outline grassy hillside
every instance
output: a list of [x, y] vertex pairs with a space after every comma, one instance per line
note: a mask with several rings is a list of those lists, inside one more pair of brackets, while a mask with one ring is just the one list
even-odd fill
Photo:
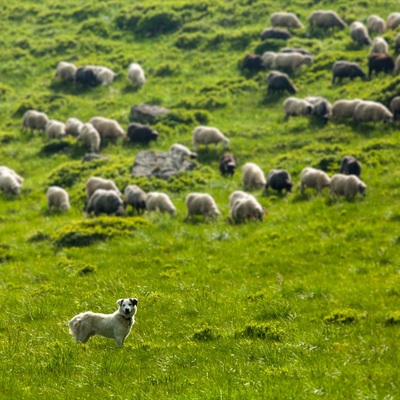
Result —
[[[395, 399], [399, 392], [400, 280], [399, 231], [400, 212], [399, 125], [321, 122], [301, 117], [284, 122], [282, 104], [287, 94], [267, 95], [266, 72], [250, 74], [238, 68], [245, 55], [299, 45], [315, 54], [314, 63], [291, 76], [301, 97], [322, 95], [333, 102], [341, 98], [361, 98], [388, 103], [399, 91], [400, 78], [389, 75], [331, 85], [331, 66], [338, 58], [359, 62], [365, 71], [369, 49], [352, 43], [348, 29], [328, 31], [310, 30], [307, 17], [315, 9], [334, 9], [349, 23], [376, 13], [385, 19], [390, 12], [399, 11], [397, 2], [245, 0], [130, 2], [119, 0], [81, 4], [71, 1], [5, 3], [1, 8], [0, 119], [0, 164], [14, 169], [25, 178], [20, 196], [0, 193], [0, 321], [0, 399], [85, 399], [104, 398], [129, 399], [248, 399], [365, 398]], [[117, 119], [126, 130], [132, 105], [144, 103], [162, 105], [172, 110], [170, 115], [155, 124], [160, 140], [147, 146], [107, 142], [100, 150], [108, 159], [82, 163], [86, 148], [73, 138], [48, 142], [43, 133], [20, 132], [23, 113], [30, 108], [46, 112], [50, 118], [64, 121], [73, 116], [85, 122], [97, 115]], [[199, 124], [216, 126], [230, 138], [231, 150], [238, 162], [237, 174], [231, 179], [221, 177], [217, 165], [223, 148], [199, 149], [198, 168], [168, 181], [132, 177], [130, 173], [136, 154], [147, 149], [165, 152], [176, 141], [191, 147], [191, 131]], [[127, 184], [137, 184], [147, 191], [167, 191], [178, 210], [177, 216], [154, 214], [137, 217], [129, 210], [125, 217], [89, 217], [85, 211], [85, 181], [92, 175], [113, 179], [122, 191]], [[291, 172], [295, 185], [290, 195], [253, 191], [269, 214], [262, 223], [232, 224], [229, 220], [229, 193], [243, 189], [240, 166], [249, 161], [259, 164], [266, 173], [273, 168], [284, 168]], [[138, 297], [137, 323], [121, 349], [111, 340], [94, 336], [86, 345], [76, 345], [68, 332], [68, 320], [81, 311], [113, 313], [118, 298]], [[368, 185], [366, 198], [333, 201], [326, 190], [321, 197], [310, 190], [301, 196], [298, 175], [306, 165], [325, 169], [330, 176], [338, 171], [342, 156], [353, 153], [363, 164], [362, 180]], [[111, 86], [85, 89], [53, 79], [55, 68], [61, 59], [78, 65], [105, 65], [119, 74]], [[268, 26], [271, 13], [281, 10], [294, 11], [305, 25], [288, 41], [260, 40], [259, 33]], [[193, 190], [213, 194], [222, 215], [216, 222], [201, 220], [186, 222], [185, 196]], [[68, 190], [72, 207], [66, 214], [47, 211], [45, 192], [50, 185], [60, 185]], [[131, 61], [142, 64], [148, 80], [141, 89], [133, 88], [125, 73]], [[396, 30], [383, 34], [393, 51]]]

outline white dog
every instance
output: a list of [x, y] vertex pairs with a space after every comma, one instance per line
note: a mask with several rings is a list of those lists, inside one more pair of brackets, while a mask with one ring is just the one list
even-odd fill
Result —
[[108, 314], [94, 313], [90, 311], [81, 313], [72, 318], [69, 322], [69, 332], [74, 338], [76, 342], [85, 343], [94, 335], [99, 335], [108, 338], [114, 338], [118, 346], [122, 346], [127, 336], [128, 336], [135, 321], [135, 316], [137, 309], [138, 300], [134, 297], [129, 299], [119, 299], [117, 302], [119, 309], [112, 314]]

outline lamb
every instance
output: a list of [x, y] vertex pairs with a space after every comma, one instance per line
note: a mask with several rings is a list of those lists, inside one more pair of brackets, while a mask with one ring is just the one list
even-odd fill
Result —
[[398, 120], [400, 116], [400, 96], [395, 96], [390, 102], [389, 108], [393, 114], [393, 116], [394, 120]]
[[23, 178], [14, 170], [6, 166], [0, 166], [0, 175], [6, 174], [11, 174], [15, 179], [18, 183], [22, 185], [23, 181], [24, 183], [24, 178]]
[[359, 64], [355, 62], [351, 62], [342, 60], [339, 60], [334, 63], [332, 67], [332, 84], [334, 84], [337, 78], [341, 84], [343, 78], [349, 78], [353, 80], [357, 77], [364, 79], [366, 78], [366, 74], [362, 70]]
[[127, 135], [127, 140], [133, 143], [141, 143], [148, 144], [152, 141], [157, 141], [158, 136], [158, 132], [154, 130], [149, 126], [138, 123], [132, 123], [128, 126]]
[[106, 86], [107, 86], [114, 82], [117, 77], [117, 75], [115, 72], [108, 68], [103, 66], [96, 66], [94, 69], [94, 73], [97, 80], [101, 85]]
[[183, 145], [178, 143], [174, 143], [170, 148], [169, 151], [173, 153], [180, 154], [184, 157], [188, 157], [192, 159], [196, 159], [197, 157], [197, 153], [191, 151], [190, 149]]
[[271, 68], [274, 62], [274, 60], [277, 54], [276, 52], [268, 51], [264, 52], [261, 57], [263, 65], [265, 68]]
[[89, 123], [84, 123], [86, 124], [83, 124], [79, 131], [79, 133], [77, 139], [79, 141], [83, 141], [89, 149], [90, 152], [94, 153], [98, 153], [100, 149], [101, 139], [100, 135], [96, 129], [93, 125]]
[[75, 118], [70, 118], [66, 121], [65, 126], [65, 131], [67, 135], [71, 135], [75, 137], [76, 137], [79, 135], [80, 131], [84, 124], [79, 119]]
[[66, 135], [65, 124], [62, 122], [55, 120], [49, 120], [46, 125], [45, 128], [46, 135], [48, 140], [55, 139], [61, 139], [65, 137]]
[[136, 185], [129, 185], [125, 188], [124, 193], [123, 203], [125, 210], [127, 207], [127, 205], [131, 205], [133, 209], [139, 214], [143, 214], [146, 209], [146, 194], [141, 188]]
[[69, 195], [66, 190], [58, 186], [50, 186], [46, 193], [47, 201], [47, 205], [49, 210], [55, 209], [56, 210], [66, 211], [70, 209]]
[[264, 189], [266, 185], [266, 179], [264, 174], [262, 170], [258, 165], [254, 163], [248, 162], [242, 168], [242, 181], [245, 189], [251, 190], [254, 189]]
[[363, 100], [359, 99], [356, 99], [352, 100], [339, 100], [334, 103], [332, 107], [332, 120], [347, 119], [352, 118], [354, 117], [354, 113], [356, 106]]
[[104, 213], [109, 215], [114, 214], [118, 216], [126, 215], [124, 209], [122, 200], [119, 194], [114, 190], [108, 190], [99, 188], [90, 196], [87, 207], [87, 213], [97, 215]]
[[386, 31], [385, 22], [380, 16], [376, 15], [372, 15], [367, 18], [367, 23], [368, 31], [371, 33], [383, 34]]
[[116, 120], [98, 116], [92, 118], [89, 122], [93, 125], [100, 135], [102, 141], [103, 139], [109, 138], [115, 141], [117, 141], [119, 137], [125, 137], [125, 133], [123, 129]]
[[344, 196], [349, 200], [355, 197], [359, 193], [364, 197], [367, 185], [362, 181], [355, 175], [334, 174], [331, 180], [330, 192], [332, 197], [335, 199], [340, 195]]
[[355, 109], [353, 118], [355, 122], [360, 123], [373, 121], [374, 122], [378, 122], [382, 121], [391, 123], [393, 120], [393, 114], [382, 104], [377, 102], [371, 101], [362, 101], [357, 105]]
[[331, 120], [332, 114], [332, 106], [330, 102], [326, 99], [322, 97], [316, 96], [309, 96], [305, 98], [306, 101], [313, 105], [313, 108], [312, 115], [323, 120], [326, 124], [330, 118]]
[[360, 22], [356, 21], [355, 21], [351, 24], [350, 29], [350, 36], [354, 42], [355, 42], [362, 45], [369, 45], [371, 44], [371, 40], [369, 36], [368, 31], [364, 24]]
[[163, 212], [167, 212], [173, 217], [176, 213], [176, 208], [169, 197], [166, 193], [158, 192], [151, 192], [147, 194], [146, 203], [146, 207], [149, 212], [156, 211]]
[[387, 18], [387, 21], [386, 25], [387, 29], [396, 29], [400, 24], [400, 13], [396, 12], [389, 14]]
[[105, 179], [98, 177], [90, 177], [86, 182], [85, 186], [87, 199], [88, 199], [93, 195], [95, 191], [100, 189], [109, 190], [113, 190], [119, 195], [117, 196], [122, 196], [118, 188], [115, 183], [111, 180]]
[[58, 63], [54, 76], [54, 77], [59, 79], [63, 81], [74, 81], [77, 69], [77, 67], [73, 64], [68, 62], [62, 61]]
[[203, 215], [205, 218], [210, 217], [214, 219], [218, 218], [220, 213], [214, 200], [212, 196], [206, 193], [191, 193], [187, 195], [187, 196], [185, 201], [188, 213], [186, 219], [187, 220], [192, 218], [196, 215]]
[[236, 161], [233, 155], [229, 153], [225, 153], [220, 157], [219, 162], [219, 167], [220, 171], [223, 176], [228, 175], [233, 176], [235, 172], [236, 166]]
[[227, 149], [229, 148], [229, 139], [222, 134], [220, 130], [214, 127], [204, 126], [197, 126], [192, 133], [192, 139], [193, 147], [196, 148], [200, 145], [204, 145], [208, 146], [210, 144], [215, 144], [216, 147], [220, 143], [222, 143], [224, 148]]
[[297, 89], [290, 80], [289, 76], [287, 74], [277, 71], [270, 71], [266, 79], [268, 88], [268, 93], [275, 92], [280, 92], [287, 91], [292, 94], [296, 93]]
[[311, 66], [313, 62], [313, 57], [299, 53], [277, 53], [272, 63], [272, 68], [284, 69], [288, 72], [295, 72], [303, 65]]
[[76, 72], [75, 77], [75, 82], [78, 86], [91, 87], [95, 87], [101, 84], [101, 81], [97, 78], [96, 73], [96, 67], [94, 66], [86, 66], [82, 67], [79, 67]]
[[245, 196], [238, 198], [233, 202], [230, 210], [231, 218], [235, 223], [241, 223], [246, 221], [255, 219], [256, 220], [262, 221], [265, 211], [262, 205], [256, 200], [254, 196], [249, 195]]
[[291, 38], [293, 36], [286, 30], [274, 28], [265, 28], [260, 35], [261, 40], [270, 39], [276, 39], [287, 40]]
[[273, 169], [269, 171], [267, 177], [267, 181], [265, 187], [266, 191], [270, 187], [275, 190], [277, 190], [279, 194], [284, 190], [286, 190], [286, 193], [290, 192], [292, 188], [293, 184], [290, 173], [283, 169]]
[[342, 29], [346, 28], [347, 24], [337, 15], [337, 13], [331, 10], [318, 10], [312, 12], [309, 18], [309, 23], [311, 27], [323, 28], [328, 29], [338, 27], [336, 28]]
[[242, 65], [242, 69], [248, 69], [249, 71], [253, 71], [257, 72], [265, 69], [263, 62], [262, 56], [255, 54], [247, 54], [243, 60]]
[[272, 27], [278, 27], [278, 26], [290, 28], [301, 28], [305, 27], [303, 25], [295, 14], [290, 12], [276, 12], [271, 15], [270, 19]]
[[304, 116], [311, 115], [313, 111], [313, 105], [307, 101], [303, 99], [299, 99], [294, 97], [290, 97], [285, 100], [283, 104], [283, 108], [285, 112], [285, 121], [289, 120], [290, 116]]
[[131, 63], [128, 68], [127, 74], [128, 78], [132, 83], [135, 86], [141, 87], [146, 81], [145, 74], [143, 69], [140, 64], [136, 63]]
[[300, 188], [302, 195], [307, 187], [317, 189], [318, 193], [322, 194], [322, 190], [326, 187], [330, 187], [330, 178], [323, 170], [317, 169], [310, 167], [306, 167], [301, 171], [300, 184]]
[[4, 192], [5, 193], [9, 193], [15, 195], [19, 195], [21, 190], [22, 184], [12, 171], [4, 169], [0, 172], [0, 190]]
[[360, 162], [353, 156], [347, 155], [346, 157], [345, 155], [341, 161], [340, 168], [340, 172], [341, 174], [350, 175], [355, 175], [359, 177], [360, 177], [362, 168]]
[[369, 58], [368, 67], [369, 65], [369, 77], [371, 77], [374, 71], [377, 76], [378, 73], [382, 71], [385, 73], [392, 73], [395, 67], [394, 59], [390, 56], [385, 54], [372, 54]]
[[384, 38], [380, 37], [375, 37], [372, 43], [370, 51], [370, 55], [377, 54], [389, 54], [389, 48], [388, 44]]
[[34, 110], [28, 110], [24, 113], [23, 117], [21, 129], [23, 131], [27, 130], [29, 129], [32, 134], [34, 130], [38, 130], [45, 131], [45, 129], [46, 125], [49, 120], [48, 116], [43, 112], [41, 112]]

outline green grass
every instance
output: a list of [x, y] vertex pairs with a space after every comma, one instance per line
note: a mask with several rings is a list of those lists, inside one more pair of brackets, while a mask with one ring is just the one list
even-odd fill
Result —
[[[264, 1], [147, 1], [136, 4], [120, 0], [81, 4], [71, 1], [38, 2], [26, 1], [4, 5], [0, 11], [2, 30], [0, 64], [0, 164], [14, 169], [25, 178], [20, 197], [0, 193], [0, 399], [305, 399], [319, 397], [331, 399], [394, 399], [398, 397], [399, 356], [400, 238], [398, 226], [400, 218], [399, 130], [397, 125], [334, 123], [322, 124], [299, 117], [284, 123], [282, 105], [286, 95], [266, 96], [265, 72], [246, 77], [237, 66], [247, 53], [289, 46], [304, 46], [316, 54], [314, 65], [293, 76], [299, 97], [318, 95], [334, 100], [359, 97], [387, 103], [399, 91], [397, 77], [387, 75], [364, 82], [358, 79], [332, 85], [330, 67], [339, 58], [358, 61], [366, 70], [368, 49], [354, 46], [347, 31], [311, 32], [306, 19], [313, 9], [334, 9], [350, 23], [376, 13], [384, 17], [397, 10], [395, 2], [335, 1], [310, 2]], [[199, 149], [198, 169], [168, 181], [130, 177], [135, 156], [144, 147], [110, 142], [100, 150], [110, 158], [82, 164], [85, 149], [72, 139], [47, 143], [44, 135], [20, 132], [22, 115], [29, 107], [44, 111], [53, 119], [65, 121], [71, 116], [86, 121], [96, 115], [117, 119], [125, 129], [129, 123], [131, 105], [152, 102], [172, 109], [172, 114], [155, 125], [161, 137], [146, 149], [166, 151], [175, 141], [191, 146], [191, 131], [199, 124], [215, 125], [228, 136], [239, 166], [233, 179], [221, 178], [217, 165], [222, 148]], [[93, 175], [114, 179], [121, 190], [128, 184], [167, 192], [178, 209], [177, 216], [155, 215], [91, 218], [85, 214], [85, 181]], [[263, 223], [230, 224], [228, 194], [242, 188], [240, 167], [249, 160], [260, 165], [266, 173], [273, 168], [289, 169], [295, 183], [292, 194], [252, 192], [269, 212]], [[122, 349], [112, 341], [96, 336], [83, 346], [75, 344], [68, 332], [68, 320], [81, 311], [112, 313], [120, 297], [138, 297], [137, 320]], [[332, 201], [326, 191], [321, 197], [310, 191], [300, 195], [299, 174], [305, 166], [323, 167], [330, 174], [337, 173], [342, 156], [353, 153], [363, 164], [362, 178], [368, 186], [366, 198]], [[120, 75], [113, 85], [85, 90], [52, 80], [55, 68], [60, 60], [109, 66]], [[285, 9], [297, 13], [306, 27], [297, 31], [287, 44], [277, 41], [261, 43], [258, 34], [268, 25], [271, 12]], [[218, 221], [186, 221], [185, 196], [193, 190], [212, 193], [222, 214]], [[68, 189], [72, 207], [67, 213], [47, 212], [45, 192], [53, 183]], [[125, 74], [130, 62], [142, 63], [148, 80], [140, 90], [132, 88]], [[393, 49], [394, 31], [383, 34]]]

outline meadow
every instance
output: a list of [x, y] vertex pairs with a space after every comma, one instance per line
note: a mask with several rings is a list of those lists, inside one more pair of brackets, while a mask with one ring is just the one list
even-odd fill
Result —
[[[311, 30], [307, 18], [315, 9], [334, 9], [349, 23], [377, 14], [385, 18], [399, 9], [399, 1], [266, 1], [259, 0], [143, 1], [139, 3], [120, 0], [86, 3], [64, 0], [22, 1], [5, 3], [0, 10], [2, 32], [0, 61], [0, 163], [16, 170], [25, 179], [20, 196], [0, 193], [0, 399], [311, 399], [399, 399], [400, 279], [400, 188], [398, 123], [357, 125], [352, 122], [328, 122], [327, 126], [313, 119], [298, 117], [285, 122], [282, 104], [288, 94], [267, 95], [266, 71], [251, 74], [239, 68], [244, 55], [299, 45], [315, 54], [313, 66], [303, 68], [292, 77], [300, 97], [323, 96], [333, 102], [341, 98], [362, 98], [387, 103], [399, 93], [400, 77], [382, 74], [371, 79], [331, 84], [331, 64], [340, 58], [359, 62], [366, 72], [368, 49], [351, 41], [348, 29], [331, 31]], [[65, 121], [72, 116], [86, 122], [95, 115], [114, 118], [127, 129], [133, 104], [161, 104], [172, 112], [154, 125], [160, 136], [148, 146], [106, 142], [100, 152], [109, 158], [82, 163], [85, 147], [72, 138], [48, 142], [43, 134], [20, 131], [23, 112], [32, 108], [46, 112], [50, 118]], [[233, 178], [222, 177], [217, 169], [222, 147], [200, 148], [197, 169], [167, 181], [130, 176], [136, 154], [144, 150], [166, 151], [176, 141], [191, 147], [191, 131], [198, 125], [216, 125], [228, 138], [239, 166]], [[85, 211], [85, 180], [94, 175], [115, 180], [121, 191], [128, 184], [139, 184], [145, 191], [167, 191], [178, 210], [176, 218], [156, 213], [137, 217], [130, 209], [125, 217], [103, 216], [90, 218]], [[240, 166], [249, 161], [259, 164], [266, 173], [274, 167], [289, 170], [295, 183], [292, 193], [280, 195], [270, 190], [252, 192], [269, 212], [262, 223], [232, 224], [229, 219], [229, 193], [243, 189]], [[68, 331], [68, 320], [81, 311], [113, 313], [119, 298], [137, 297], [139, 301], [136, 322], [122, 349], [112, 340], [95, 337], [83, 346], [75, 343]], [[362, 179], [368, 186], [366, 197], [333, 201], [326, 189], [321, 197], [310, 190], [300, 194], [299, 174], [306, 165], [324, 169], [330, 175], [338, 172], [342, 156], [352, 154], [363, 163]], [[53, 79], [55, 68], [61, 59], [79, 65], [104, 65], [119, 73], [113, 85], [85, 89]], [[260, 32], [269, 25], [269, 15], [278, 10], [294, 11], [304, 24], [288, 41], [260, 40]], [[186, 221], [185, 196], [192, 191], [212, 193], [222, 214], [217, 221]], [[50, 185], [64, 186], [70, 194], [71, 209], [64, 213], [47, 211], [45, 192]], [[141, 89], [134, 88], [125, 75], [131, 61], [142, 64], [148, 80]], [[394, 56], [393, 43], [397, 31], [383, 33]]]

